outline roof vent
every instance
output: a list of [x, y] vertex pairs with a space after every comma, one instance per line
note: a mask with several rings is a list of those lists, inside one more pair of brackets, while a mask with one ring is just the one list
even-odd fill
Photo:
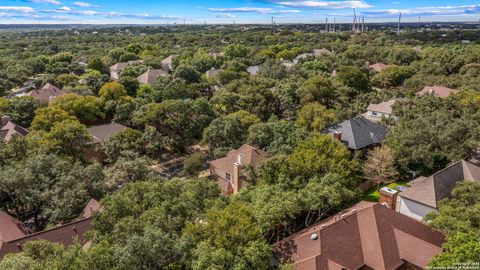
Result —
[[351, 211], [352, 213], [356, 213], [357, 211], [357, 209], [352, 209]]
[[317, 240], [318, 239], [318, 235], [315, 233], [311, 234], [311, 235], [310, 239], [313, 240]]
[[320, 227], [320, 229], [322, 229], [326, 227], [327, 225], [326, 224], [322, 224]]

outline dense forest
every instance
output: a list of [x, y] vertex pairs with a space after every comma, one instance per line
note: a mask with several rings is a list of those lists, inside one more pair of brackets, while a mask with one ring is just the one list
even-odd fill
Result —
[[[368, 180], [376, 183], [407, 182], [419, 176], [428, 176], [458, 160], [476, 158], [480, 135], [480, 58], [479, 31], [406, 31], [399, 35], [386, 29], [354, 34], [350, 32], [322, 33], [287, 27], [178, 27], [123, 27], [92, 29], [69, 29], [18, 32], [7, 30], [0, 32], [0, 97], [0, 116], [8, 115], [13, 122], [28, 130], [29, 135], [13, 137], [8, 143], [0, 143], [0, 209], [26, 224], [35, 232], [74, 220], [91, 198], [100, 200], [103, 210], [93, 215], [93, 230], [88, 233], [89, 249], [77, 244], [66, 247], [45, 241], [29, 242], [21, 253], [9, 254], [0, 261], [1, 269], [292, 269], [288, 262], [275, 266], [271, 265], [272, 244], [346, 208], [362, 199], [363, 194], [357, 187]], [[478, 262], [480, 257], [480, 183], [461, 183], [455, 188], [452, 198], [442, 201], [438, 214], [427, 215], [428, 225], [445, 233], [444, 252], [432, 259], [431, 266], [447, 266], [457, 262]], [[365, 151], [351, 151], [341, 143], [324, 134], [328, 127], [365, 113], [369, 104], [385, 102], [396, 99], [392, 118], [383, 118], [380, 122], [388, 131], [384, 145]], [[265, 151], [267, 158], [246, 176], [248, 185], [235, 195], [223, 197], [216, 182], [203, 177], [208, 161], [221, 157], [246, 143]], [[105, 156], [100, 162], [85, 158], [84, 147], [93, 143], [86, 128], [113, 122], [128, 127], [97, 146]], [[10, 97], [17, 92], [37, 89], [49, 82], [67, 93], [41, 105], [29, 96]], [[139, 83], [137, 78], [148, 70], [164, 68], [163, 60], [173, 55], [171, 70], [151, 83]], [[445, 98], [415, 94], [426, 86], [435, 85], [456, 89], [458, 93]], [[181, 168], [162, 173], [157, 166], [173, 160], [180, 160]], [[130, 61], [114, 81], [109, 66]], [[378, 72], [368, 66], [378, 63], [386, 64]], [[249, 73], [251, 66], [258, 66], [258, 74]], [[313, 50], [322, 50], [322, 54], [308, 54]]]

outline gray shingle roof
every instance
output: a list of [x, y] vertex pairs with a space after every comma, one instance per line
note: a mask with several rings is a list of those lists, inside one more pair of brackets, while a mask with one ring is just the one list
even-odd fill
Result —
[[381, 125], [368, 120], [362, 116], [351, 119], [345, 121], [339, 124], [328, 129], [327, 132], [328, 134], [332, 134], [338, 131], [342, 133], [342, 142], [346, 144], [347, 147], [354, 150], [361, 149], [368, 146], [375, 144], [381, 143], [387, 134], [387, 130]]
[[480, 167], [477, 166], [467, 161], [461, 160], [447, 167], [428, 177], [418, 178], [412, 182], [410, 182], [411, 187], [399, 194], [399, 196], [436, 208], [440, 200], [450, 197], [452, 191], [457, 183], [464, 180], [471, 181], [480, 182]]
[[93, 142], [94, 143], [98, 143], [102, 142], [112, 136], [125, 130], [126, 128], [125, 126], [117, 123], [112, 123], [110, 124], [95, 126], [88, 128], [88, 133], [92, 136]]

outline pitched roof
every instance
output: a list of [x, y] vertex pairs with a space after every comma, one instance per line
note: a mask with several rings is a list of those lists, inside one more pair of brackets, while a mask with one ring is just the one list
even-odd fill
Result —
[[51, 101], [53, 99], [59, 96], [61, 96], [65, 94], [62, 90], [55, 86], [49, 83], [46, 83], [41, 89], [35, 90], [30, 91], [27, 95], [32, 97], [37, 101], [43, 103], [47, 103]]
[[150, 69], [138, 77], [137, 78], [138, 82], [141, 84], [150, 84], [154, 83], [157, 78], [161, 76], [168, 76], [169, 74], [165, 70], [161, 69]]
[[87, 231], [91, 229], [91, 218], [92, 212], [101, 211], [101, 205], [95, 199], [91, 199], [85, 207], [78, 219], [69, 223], [31, 234], [28, 234], [27, 230], [20, 221], [14, 219], [4, 212], [0, 212], [0, 259], [8, 253], [12, 253], [21, 252], [25, 243], [29, 241], [41, 240], [41, 239], [65, 245], [69, 245], [77, 241], [82, 245], [88, 242], [87, 241], [84, 236]]
[[332, 134], [336, 132], [342, 133], [342, 142], [346, 144], [348, 148], [356, 150], [361, 149], [370, 145], [375, 144], [381, 143], [387, 134], [387, 130], [381, 125], [368, 120], [362, 116], [350, 119], [328, 129], [327, 132], [328, 134]]
[[12, 241], [11, 240], [25, 236], [27, 234], [27, 230], [22, 222], [12, 217], [8, 214], [2, 211], [0, 211], [0, 246], [2, 242]]
[[392, 114], [392, 106], [395, 104], [396, 100], [394, 99], [392, 99], [390, 100], [376, 104], [373, 103], [368, 105], [367, 110], [370, 111], [379, 112], [385, 114]]
[[362, 202], [332, 217], [277, 243], [273, 247], [277, 258], [294, 261], [295, 270], [304, 270], [345, 269], [350, 270], [359, 269], [364, 266], [374, 269], [396, 269], [406, 262], [424, 268], [432, 257], [442, 251], [441, 245], [445, 237], [439, 232], [431, 229], [422, 223], [394, 211], [378, 203]]
[[102, 206], [101, 205], [98, 201], [93, 198], [90, 199], [90, 200], [84, 208], [82, 212], [79, 217], [79, 219], [86, 218], [90, 218], [94, 212], [97, 212], [102, 210]]
[[320, 56], [326, 54], [331, 54], [331, 51], [325, 48], [321, 48], [323, 49], [313, 49], [313, 54], [316, 56]]
[[376, 72], [380, 72], [382, 71], [386, 68], [392, 66], [390, 65], [389, 65], [381, 63], [377, 63], [369, 65], [369, 68], [374, 70]]
[[437, 96], [441, 98], [445, 98], [453, 94], [455, 94], [459, 92], [459, 90], [446, 87], [442, 86], [425, 86], [422, 90], [416, 93], [418, 95], [424, 95], [431, 94]]
[[74, 243], [74, 241], [78, 240], [80, 244], [84, 244], [86, 240], [84, 236], [85, 232], [91, 229], [91, 218], [87, 218], [74, 221], [64, 225], [55, 227], [50, 229], [17, 238], [13, 240], [7, 241], [0, 243], [0, 259], [4, 256], [9, 253], [21, 252], [25, 243], [29, 241], [41, 240], [41, 239], [60, 244], [67, 245]]
[[125, 67], [129, 66], [129, 63], [127, 62], [122, 62], [115, 64], [110, 67], [110, 71], [123, 71], [121, 70], [125, 69]]
[[399, 196], [415, 201], [434, 208], [437, 208], [439, 201], [450, 197], [452, 191], [457, 183], [464, 180], [471, 181], [480, 182], [480, 167], [477, 166], [467, 161], [462, 160], [452, 164], [428, 177], [420, 177], [409, 183], [411, 187], [400, 193]]
[[0, 140], [2, 140], [5, 142], [9, 142], [12, 138], [14, 136], [25, 136], [30, 132], [24, 128], [16, 124], [11, 121], [8, 121], [0, 130]]
[[93, 143], [100, 143], [114, 135], [121, 132], [125, 130], [126, 128], [124, 125], [116, 123], [112, 123], [108, 124], [96, 126], [93, 126], [87, 129], [89, 133], [92, 137], [93, 139]]
[[206, 76], [210, 78], [213, 77], [217, 76], [221, 71], [220, 69], [215, 69], [213, 68], [207, 71], [206, 72]]
[[236, 150], [232, 150], [228, 153], [226, 157], [210, 161], [210, 165], [216, 168], [220, 168], [229, 173], [233, 176], [233, 171], [234, 163], [237, 162], [238, 155], [243, 155], [243, 161], [242, 159], [243, 164], [253, 166], [251, 167], [256, 168], [261, 160], [266, 156], [266, 152], [260, 149], [254, 147], [247, 144], [245, 144]]

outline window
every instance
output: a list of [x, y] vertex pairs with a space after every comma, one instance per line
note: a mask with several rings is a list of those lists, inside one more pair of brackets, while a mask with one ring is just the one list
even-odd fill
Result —
[[227, 180], [231, 180], [231, 177], [229, 173], [226, 173], [226, 178]]

